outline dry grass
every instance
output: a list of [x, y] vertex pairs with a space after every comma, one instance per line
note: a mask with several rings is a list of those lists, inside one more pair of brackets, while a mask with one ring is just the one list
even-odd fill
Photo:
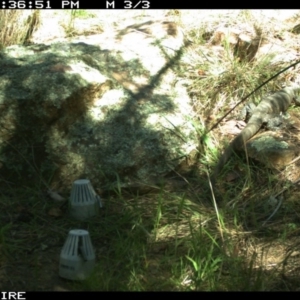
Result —
[[[201, 151], [197, 168], [194, 173], [186, 177], [187, 187], [172, 192], [162, 188], [159, 192], [140, 195], [121, 190], [104, 196], [105, 207], [98, 218], [79, 224], [67, 218], [66, 207], [59, 207], [43, 194], [39, 186], [34, 190], [21, 189], [6, 182], [6, 189], [2, 191], [1, 202], [2, 210], [0, 238], [1, 244], [1, 263], [6, 272], [6, 277], [1, 274], [2, 289], [7, 290], [25, 289], [38, 290], [60, 289], [75, 290], [221, 290], [299, 290], [299, 235], [300, 231], [299, 216], [300, 212], [298, 186], [289, 184], [283, 173], [267, 170], [264, 166], [241, 158], [233, 158], [226, 167], [218, 183], [218, 191], [213, 191], [219, 203], [214, 207], [207, 176], [227, 142], [233, 137], [216, 129], [208, 134], [208, 129], [229, 109], [268, 78], [290, 63], [286, 61], [275, 60], [277, 54], [270, 51], [258, 52], [269, 43], [284, 47], [287, 53], [297, 50], [298, 36], [288, 30], [300, 22], [297, 15], [285, 22], [279, 22], [269, 17], [264, 18], [256, 12], [247, 11], [219, 12], [223, 17], [206, 14], [201, 18], [193, 12], [172, 10], [168, 12], [169, 18], [181, 25], [192, 44], [186, 51], [177, 70], [178, 78], [187, 80], [197, 116], [192, 122], [202, 137]], [[67, 232], [74, 227], [89, 229], [97, 255], [97, 267], [90, 279], [83, 282], [66, 282], [58, 277], [58, 256]], [[217, 29], [225, 24], [229, 28], [253, 32], [261, 43], [250, 57], [242, 54], [243, 48], [237, 49], [229, 33], [218, 40]], [[259, 102], [262, 95], [297, 77], [299, 66], [266, 85], [249, 100]], [[14, 39], [6, 22], [5, 39], [1, 39], [3, 45], [10, 45]], [[228, 174], [236, 168], [242, 175], [234, 180], [229, 180]], [[53, 207], [61, 210], [61, 215], [54, 216], [50, 212]], [[274, 200], [271, 196], [280, 193], [286, 187], [286, 191]], [[103, 30], [113, 22], [103, 22]], [[234, 118], [235, 111], [227, 118]]]
[[5, 47], [16, 44], [23, 44], [28, 41], [31, 37], [33, 32], [38, 28], [40, 20], [40, 16], [39, 10], [29, 10], [25, 11], [13, 10], [2, 10], [0, 13], [0, 29], [1, 27], [0, 36], [0, 47]]

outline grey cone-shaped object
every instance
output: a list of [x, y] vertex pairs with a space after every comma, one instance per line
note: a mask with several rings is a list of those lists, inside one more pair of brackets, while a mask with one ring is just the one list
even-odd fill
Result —
[[60, 255], [59, 274], [61, 277], [72, 280], [84, 280], [90, 275], [94, 268], [95, 264], [95, 255], [94, 251], [88, 231], [79, 229], [70, 230]]
[[94, 216], [98, 214], [99, 208], [102, 207], [102, 203], [100, 197], [97, 195], [88, 179], [82, 179], [74, 181], [71, 192], [70, 203], [70, 215], [74, 218], [80, 220], [84, 220]]

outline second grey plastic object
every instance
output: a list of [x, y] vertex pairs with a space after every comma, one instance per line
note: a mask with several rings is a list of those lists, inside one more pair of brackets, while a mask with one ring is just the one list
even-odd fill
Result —
[[98, 214], [99, 208], [103, 207], [102, 206], [101, 198], [97, 195], [88, 179], [82, 179], [74, 181], [72, 188], [70, 200], [70, 215], [74, 218], [80, 220], [84, 220], [94, 216]]
[[95, 255], [88, 231], [80, 229], [70, 230], [60, 255], [59, 274], [62, 277], [71, 280], [84, 280], [90, 275], [94, 268], [95, 264]]

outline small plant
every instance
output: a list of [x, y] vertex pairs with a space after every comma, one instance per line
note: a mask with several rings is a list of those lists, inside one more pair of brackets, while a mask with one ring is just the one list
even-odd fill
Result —
[[76, 35], [75, 22], [76, 18], [83, 19], [94, 18], [95, 16], [95, 14], [91, 12], [84, 10], [77, 9], [75, 10], [73, 9], [70, 11], [69, 22], [63, 26], [68, 36], [72, 36]]

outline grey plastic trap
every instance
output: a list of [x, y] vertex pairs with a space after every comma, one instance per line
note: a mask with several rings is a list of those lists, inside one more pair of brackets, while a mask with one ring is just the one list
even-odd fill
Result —
[[95, 264], [95, 255], [88, 231], [79, 229], [70, 230], [60, 255], [59, 274], [61, 277], [72, 280], [84, 280], [90, 275], [94, 268]]
[[100, 197], [97, 195], [88, 179], [82, 179], [74, 181], [72, 188], [70, 200], [70, 215], [74, 218], [79, 220], [83, 220], [98, 214], [99, 208], [103, 207]]

